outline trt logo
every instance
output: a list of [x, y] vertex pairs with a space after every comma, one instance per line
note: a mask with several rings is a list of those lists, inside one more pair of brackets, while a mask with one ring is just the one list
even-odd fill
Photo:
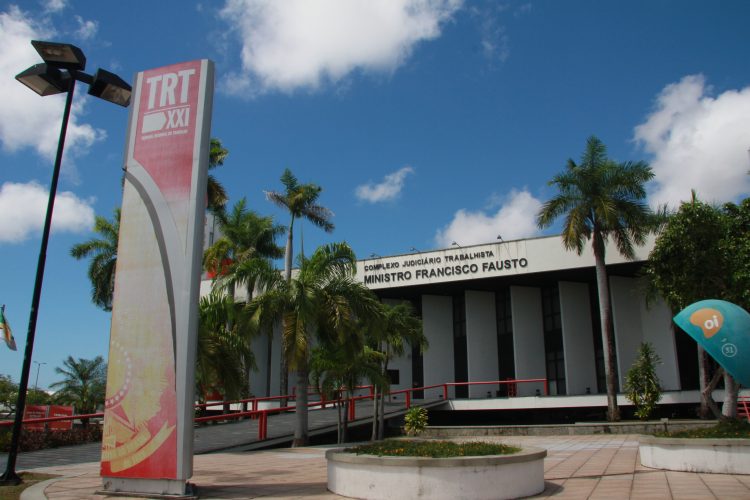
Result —
[[160, 131], [186, 128], [189, 124], [190, 112], [190, 107], [188, 103], [188, 92], [190, 79], [195, 73], [195, 69], [187, 69], [173, 73], [167, 73], [147, 78], [146, 82], [148, 97], [147, 110], [144, 114], [142, 128], [142, 134]]

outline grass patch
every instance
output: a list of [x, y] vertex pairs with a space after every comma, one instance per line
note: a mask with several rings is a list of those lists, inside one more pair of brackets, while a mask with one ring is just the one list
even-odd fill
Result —
[[470, 456], [505, 455], [520, 452], [520, 448], [502, 444], [479, 442], [469, 442], [457, 443], [449, 441], [394, 440], [387, 440], [368, 444], [345, 449], [346, 452], [382, 456], [424, 457], [439, 458], [444, 458]]
[[750, 424], [745, 420], [732, 419], [732, 420], [721, 421], [716, 425], [712, 427], [680, 431], [655, 433], [654, 435], [658, 437], [715, 439], [737, 438], [750, 439]]
[[49, 479], [59, 477], [55, 475], [25, 472], [22, 472], [18, 474], [22, 480], [20, 484], [13, 486], [0, 486], [0, 500], [19, 500], [22, 491], [31, 486], [39, 482]]

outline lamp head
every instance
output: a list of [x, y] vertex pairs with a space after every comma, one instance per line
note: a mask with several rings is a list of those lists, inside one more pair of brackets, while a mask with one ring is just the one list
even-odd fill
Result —
[[117, 75], [102, 69], [98, 69], [94, 76], [92, 81], [89, 86], [89, 94], [119, 105], [125, 107], [129, 106], [132, 90], [131, 86]]
[[33, 40], [31, 43], [45, 62], [56, 67], [71, 70], [85, 70], [86, 58], [80, 48], [70, 44]]
[[67, 92], [70, 88], [72, 81], [69, 73], [61, 71], [56, 67], [43, 63], [39, 63], [16, 75], [16, 79], [41, 96], [47, 96]]

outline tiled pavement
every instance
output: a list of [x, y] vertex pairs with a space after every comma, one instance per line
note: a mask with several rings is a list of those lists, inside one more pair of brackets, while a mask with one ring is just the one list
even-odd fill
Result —
[[[584, 436], [504, 437], [482, 439], [544, 448], [549, 451], [545, 463], [545, 491], [534, 498], [579, 499], [680, 499], [750, 499], [750, 475], [701, 474], [663, 471], [642, 467], [639, 461], [636, 435], [592, 435]], [[196, 456], [194, 462], [194, 475], [190, 482], [196, 484], [201, 499], [251, 499], [260, 497], [278, 499], [326, 499], [343, 498], [326, 491], [326, 465], [324, 457], [325, 447], [209, 454]], [[24, 500], [44, 499], [104, 499], [93, 492], [101, 485], [97, 462], [68, 466], [38, 469], [67, 476], [28, 493]]]

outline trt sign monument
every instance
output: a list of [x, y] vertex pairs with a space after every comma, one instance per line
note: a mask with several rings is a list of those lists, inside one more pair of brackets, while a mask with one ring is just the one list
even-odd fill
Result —
[[213, 85], [213, 64], [207, 60], [198, 60], [142, 72], [136, 75], [126, 145], [125, 174], [112, 319], [101, 466], [104, 493], [187, 495], [187, 478], [192, 476], [194, 373], [202, 244]]

